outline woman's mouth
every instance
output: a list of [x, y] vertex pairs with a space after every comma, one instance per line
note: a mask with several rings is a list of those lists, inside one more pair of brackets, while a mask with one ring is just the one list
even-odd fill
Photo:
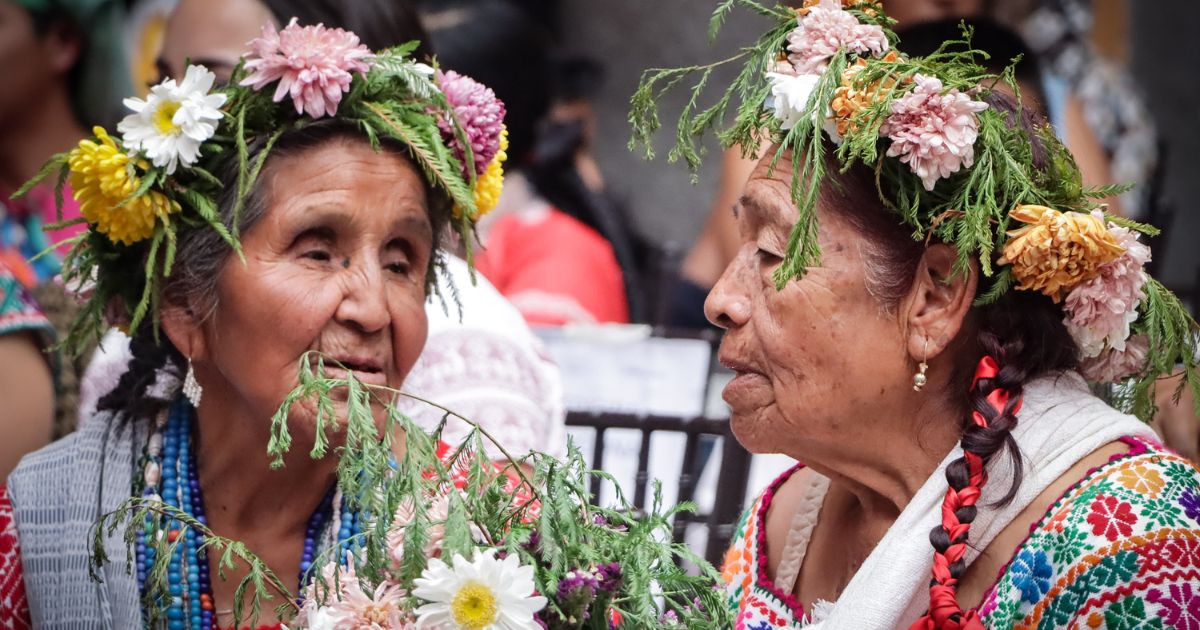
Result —
[[360, 357], [330, 357], [324, 364], [326, 378], [345, 379], [349, 376], [364, 384], [372, 386], [387, 386], [387, 379], [382, 362], [373, 359]]

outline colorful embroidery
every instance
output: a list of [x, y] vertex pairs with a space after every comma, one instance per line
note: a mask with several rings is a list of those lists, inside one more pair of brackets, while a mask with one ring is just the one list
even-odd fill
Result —
[[[979, 609], [986, 628], [1105, 628], [1109, 630], [1200, 630], [1200, 472], [1194, 464], [1149, 442], [1130, 440], [1132, 450], [1093, 470], [1053, 505], [1009, 561]], [[767, 575], [763, 526], [773, 493], [798, 469], [790, 470], [774, 482], [754, 503], [739, 523], [739, 533], [727, 555], [724, 570], [729, 605], [737, 612], [735, 630], [749, 630], [803, 625], [803, 612], [790, 594], [780, 594]]]
[[1152, 443], [1135, 441], [1134, 450], [1097, 468], [1064, 495], [1036, 526], [990, 591], [981, 610], [985, 626], [992, 628], [1038, 628], [1177, 629], [1200, 630], [1200, 473], [1194, 465]]

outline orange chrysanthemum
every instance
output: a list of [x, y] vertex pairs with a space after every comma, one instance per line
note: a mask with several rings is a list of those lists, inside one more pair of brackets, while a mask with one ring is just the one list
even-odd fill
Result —
[[[840, 86], [835, 90], [831, 106], [838, 134], [843, 136], [849, 131], [855, 130], [852, 120], [858, 112], [869, 107], [896, 84], [896, 80], [890, 77], [886, 77], [873, 82], [868, 86], [856, 87], [856, 77], [867, 64], [866, 59], [860, 58], [843, 72]], [[900, 58], [895, 51], [889, 51], [881, 61], [894, 62]]]
[[1040, 205], [1019, 205], [1009, 214], [1012, 218], [1029, 225], [1008, 232], [1009, 240], [1005, 245], [999, 264], [1010, 264], [1019, 289], [1040, 291], [1058, 302], [1064, 293], [1094, 275], [1098, 267], [1113, 260], [1125, 252], [1101, 220], [1089, 214], [1074, 212], [1062, 212]]

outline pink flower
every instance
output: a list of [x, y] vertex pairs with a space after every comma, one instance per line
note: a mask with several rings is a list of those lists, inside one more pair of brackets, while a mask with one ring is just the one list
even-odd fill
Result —
[[877, 56], [883, 54], [889, 47], [887, 37], [879, 26], [860, 23], [852, 14], [842, 9], [838, 0], [822, 0], [818, 5], [808, 8], [808, 14], [798, 17], [798, 27], [788, 35], [789, 59], [799, 74], [818, 74], [824, 70], [829, 59], [840, 50], [863, 54], [872, 53]]
[[[440, 556], [445, 533], [444, 525], [449, 513], [449, 501], [445, 495], [438, 495], [427, 508], [427, 516], [430, 523], [426, 530], [427, 540], [424, 549], [426, 557], [431, 558]], [[399, 567], [403, 561], [406, 530], [415, 517], [415, 509], [411, 499], [406, 499], [398, 508], [387, 536], [386, 543], [394, 567]]]
[[1140, 372], [1145, 367], [1149, 349], [1149, 342], [1147, 337], [1143, 335], [1134, 335], [1123, 342], [1123, 349], [1108, 348], [1095, 357], [1084, 360], [1081, 366], [1081, 372], [1090, 381], [1098, 383], [1114, 383]]
[[[1144, 295], [1143, 289], [1147, 276], [1142, 268], [1152, 258], [1149, 247], [1139, 242], [1137, 232], [1109, 224], [1108, 229], [1124, 252], [1115, 259], [1098, 267], [1094, 276], [1072, 289], [1065, 299], [1064, 310], [1066, 314], [1065, 323], [1085, 358], [1097, 357], [1106, 346], [1121, 350], [1129, 333], [1129, 326], [1138, 317], [1137, 308]], [[1103, 212], [1093, 210], [1093, 216], [1103, 221]]]
[[408, 630], [416, 628], [413, 617], [403, 606], [403, 601], [407, 594], [399, 585], [386, 580], [377, 585], [373, 592], [365, 591], [351, 561], [346, 567], [332, 562], [323, 567], [320, 578], [315, 578], [305, 589], [305, 599], [299, 615], [299, 626], [308, 630], [361, 630], [389, 629]]
[[947, 177], [964, 167], [968, 168], [973, 164], [974, 154], [973, 148], [978, 132], [978, 120], [976, 114], [989, 106], [985, 103], [973, 100], [954, 88], [943, 94], [943, 83], [935, 77], [917, 74], [912, 77], [916, 85], [913, 90], [892, 102], [891, 113], [880, 131], [893, 141], [886, 155], [893, 157], [899, 156], [901, 162], [908, 164], [921, 180], [926, 190], [931, 191], [938, 179]]
[[253, 72], [239, 83], [259, 90], [273, 81], [280, 81], [272, 99], [279, 103], [285, 94], [290, 94], [297, 113], [306, 113], [312, 118], [335, 115], [343, 93], [349, 90], [353, 72], [366, 73], [369, 69], [370, 50], [361, 44], [357, 36], [345, 30], [326, 28], [322, 25], [299, 27], [294, 17], [282, 31], [276, 32], [273, 23], [263, 27], [261, 36], [250, 42], [251, 52], [245, 67]]
[[331, 611], [336, 617], [335, 630], [405, 630], [417, 628], [411, 613], [402, 606], [406, 593], [399, 585], [386, 581], [379, 584], [371, 594], [361, 588], [347, 589], [345, 597], [331, 606]]
[[[500, 136], [506, 108], [491, 89], [465, 75], [461, 75], [453, 71], [438, 74], [437, 82], [453, 109], [459, 125], [463, 128], [470, 146], [476, 177], [481, 176], [500, 149]], [[439, 119], [439, 126], [447, 142], [466, 169], [466, 155], [450, 121]]]

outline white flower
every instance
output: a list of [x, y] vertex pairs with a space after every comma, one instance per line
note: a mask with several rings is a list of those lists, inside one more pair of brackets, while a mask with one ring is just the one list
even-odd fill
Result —
[[307, 630], [336, 630], [338, 623], [344, 619], [346, 615], [338, 611], [332, 606], [314, 606], [309, 608], [305, 622], [303, 627]]
[[791, 129], [803, 117], [807, 103], [821, 76], [814, 74], [791, 75], [783, 73], [770, 72], [766, 75], [771, 84], [771, 95], [767, 102], [768, 106], [773, 109], [775, 117], [782, 121], [781, 129], [786, 130]]
[[226, 102], [225, 94], [209, 94], [216, 76], [201, 65], [189, 65], [182, 82], [177, 84], [174, 79], [167, 79], [152, 88], [146, 100], [135, 98], [124, 99], [124, 103], [132, 112], [117, 125], [126, 146], [131, 152], [142, 151], [157, 167], [166, 167], [167, 174], [173, 174], [180, 162], [187, 166], [195, 163], [199, 156], [201, 144], [213, 135], [222, 116], [219, 108]]
[[495, 550], [478, 550], [473, 561], [469, 562], [460, 555], [454, 555], [452, 568], [440, 559], [431, 559], [425, 571], [415, 580], [412, 594], [428, 602], [416, 610], [418, 627], [469, 630], [541, 630], [532, 616], [548, 603], [545, 597], [533, 595], [535, 588], [533, 567], [521, 565], [516, 555], [509, 555], [501, 560], [495, 559]]

